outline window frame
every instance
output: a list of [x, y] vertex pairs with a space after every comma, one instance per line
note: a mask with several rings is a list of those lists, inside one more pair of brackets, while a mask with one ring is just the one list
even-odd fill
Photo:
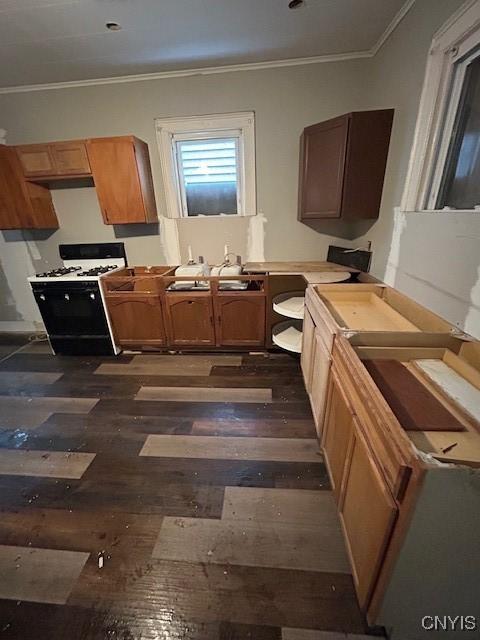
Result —
[[480, 45], [480, 0], [469, 0], [447, 21], [435, 35], [429, 52], [413, 144], [402, 201], [401, 209], [406, 212], [438, 213], [479, 212], [475, 209], [436, 209], [435, 207], [446, 166], [447, 155], [460, 99], [467, 62], [457, 63]]
[[[197, 219], [228, 218], [235, 219], [239, 217], [256, 215], [255, 118], [254, 111], [175, 118], [155, 118], [155, 127], [160, 157], [165, 196], [167, 218]], [[182, 186], [179, 181], [179, 169], [175, 143], [180, 140], [209, 139], [216, 137], [238, 137], [237, 214], [219, 214], [191, 216], [186, 215], [186, 208], [182, 196]]]

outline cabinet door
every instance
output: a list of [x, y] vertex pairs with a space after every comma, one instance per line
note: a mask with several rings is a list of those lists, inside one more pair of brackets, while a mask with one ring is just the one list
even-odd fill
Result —
[[87, 151], [98, 199], [105, 224], [117, 224], [140, 223], [150, 221], [150, 209], [147, 205], [153, 195], [153, 189], [149, 201], [141, 189], [147, 184], [144, 179], [140, 181], [134, 137], [119, 137], [117, 138], [100, 138], [87, 140]]
[[350, 459], [344, 483], [344, 489], [340, 509], [340, 515], [352, 567], [354, 580], [360, 605], [363, 609], [367, 607], [393, 529], [397, 514], [397, 507], [372, 456], [364, 437], [360, 426], [354, 417], [353, 426], [353, 439]]
[[299, 199], [299, 219], [303, 220], [323, 218], [339, 218], [341, 214], [345, 163], [349, 124], [349, 116], [342, 116], [322, 123], [308, 127], [303, 132], [301, 143]]
[[51, 145], [50, 150], [54, 160], [55, 168], [55, 175], [63, 176], [88, 175], [91, 173], [90, 165], [88, 159], [85, 142], [81, 141], [74, 141], [70, 142], [61, 142]]
[[29, 177], [33, 177], [50, 176], [55, 175], [55, 161], [49, 145], [34, 144], [36, 145], [27, 145], [17, 146], [16, 151], [22, 167], [24, 176]]
[[216, 334], [216, 341], [218, 346], [263, 346], [265, 342], [265, 300], [263, 296], [234, 295], [230, 296], [219, 296], [215, 298]]
[[347, 457], [353, 432], [353, 424], [354, 416], [343, 393], [337, 376], [332, 371], [329, 392], [328, 406], [324, 425], [322, 445], [335, 499], [339, 502]]
[[330, 353], [324, 343], [319, 331], [316, 328], [314, 338], [314, 349], [310, 397], [314, 419], [316, 426], [318, 437], [321, 438], [325, 413], [328, 383], [332, 359]]
[[59, 228], [51, 197], [50, 191], [46, 187], [26, 182], [22, 170], [18, 156], [14, 148], [0, 145], [0, 229]]
[[121, 346], [132, 345], [166, 345], [166, 336], [161, 301], [159, 296], [121, 295], [106, 296], [107, 307], [116, 343]]
[[311, 390], [311, 385], [312, 371], [314, 359], [314, 341], [315, 325], [307, 307], [305, 307], [305, 311], [303, 325], [302, 350], [301, 353], [301, 365], [305, 387], [309, 394]]
[[178, 346], [192, 346], [215, 345], [215, 337], [212, 298], [210, 294], [193, 294], [189, 295], [167, 294], [166, 298], [168, 323], [169, 323], [170, 344]]

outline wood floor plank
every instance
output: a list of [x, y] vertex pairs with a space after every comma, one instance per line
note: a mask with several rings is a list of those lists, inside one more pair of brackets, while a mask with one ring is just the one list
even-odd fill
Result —
[[203, 436], [151, 435], [147, 437], [139, 456], [218, 459], [235, 460], [251, 460], [297, 462], [322, 462], [317, 440], [313, 439], [273, 438], [225, 437]]
[[61, 604], [65, 603], [90, 554], [82, 552], [2, 545], [0, 545], [0, 574], [2, 578], [0, 582], [0, 598], [21, 601], [29, 601]]
[[109, 375], [134, 376], [209, 376], [211, 369], [211, 365], [202, 363], [189, 365], [174, 362], [144, 363], [140, 361], [130, 364], [116, 364], [108, 363], [102, 364], [95, 370], [94, 374]]
[[[197, 639], [195, 635], [177, 633], [175, 621], [229, 621], [234, 623], [302, 628], [322, 628], [337, 631], [353, 631], [359, 633], [365, 632], [365, 621], [357, 605], [352, 578], [349, 574], [301, 571], [232, 565], [222, 565], [164, 561], [152, 559], [147, 565], [128, 569], [121, 589], [112, 590], [102, 602], [114, 618], [145, 621], [144, 627], [132, 624], [132, 629], [138, 629], [137, 638], [150, 638], [148, 632], [151, 628], [171, 631], [171, 638]], [[69, 599], [69, 604], [84, 608], [99, 607], [95, 591], [84, 585], [83, 573]], [[255, 635], [247, 640], [257, 640]], [[158, 634], [151, 639], [158, 640]], [[232, 640], [228, 636], [223, 640]]]
[[211, 366], [242, 366], [242, 355], [218, 354], [199, 354], [190, 355], [154, 355], [144, 354], [135, 356], [132, 360], [132, 364], [146, 363], [151, 364], [178, 364], [181, 366], [198, 366], [201, 364]]
[[244, 487], [226, 487], [222, 519], [262, 522], [270, 522], [289, 523], [311, 527], [328, 527], [329, 531], [336, 531], [336, 535], [341, 536], [341, 529], [334, 498], [330, 491], [315, 491], [288, 489]]
[[[331, 489], [323, 459], [319, 453], [310, 405], [303, 386], [298, 358], [283, 354], [219, 354], [96, 356], [55, 356], [34, 348], [22, 350], [0, 363], [0, 450], [14, 451], [15, 456], [49, 456], [36, 464], [67, 453], [96, 455], [84, 474], [75, 478], [52, 475], [0, 475], [0, 543], [6, 546], [54, 550], [71, 549], [89, 555], [64, 605], [0, 599], [0, 636], [13, 640], [26, 640], [34, 630], [35, 640], [77, 640], [186, 638], [198, 640], [281, 640], [281, 628], [363, 634], [366, 623], [357, 603], [352, 575], [337, 570], [346, 557], [342, 537], [331, 513]], [[187, 400], [134, 400], [141, 387], [193, 388]], [[173, 560], [152, 557], [166, 520], [173, 523], [168, 545], [178, 554], [201, 560]], [[232, 402], [230, 389], [251, 395], [252, 389], [271, 394], [270, 401]], [[228, 400], [202, 401], [199, 395], [228, 393]], [[202, 528], [199, 535], [186, 531], [181, 522]], [[232, 562], [264, 562], [263, 555], [272, 566], [252, 566]], [[98, 566], [98, 553], [104, 553], [104, 568]], [[19, 472], [18, 460], [9, 464]]]
[[164, 560], [226, 564], [312, 571], [350, 573], [350, 567], [342, 539], [337, 536], [338, 532], [337, 527], [312, 527], [270, 522], [248, 521], [209, 520], [197, 518], [176, 518], [166, 517], [163, 521], [159, 536], [154, 548], [152, 556]]
[[45, 385], [52, 384], [62, 377], [63, 374], [56, 372], [36, 372], [20, 371], [10, 372], [0, 371], [0, 388], [13, 387], [19, 385], [44, 384]]
[[374, 640], [371, 635], [344, 633], [332, 631], [327, 631], [311, 629], [282, 628], [281, 635], [281, 640]]
[[316, 434], [313, 420], [270, 420], [194, 420], [191, 433], [196, 435], [225, 436], [274, 437], [279, 438], [289, 437], [292, 438], [314, 438]]
[[80, 479], [95, 457], [95, 453], [62, 452], [48, 451], [32, 451], [20, 449], [0, 449], [0, 475], [27, 476]]
[[172, 402], [205, 402], [246, 403], [262, 403], [264, 404], [272, 402], [272, 389], [246, 388], [218, 388], [206, 387], [202, 388], [182, 387], [141, 387], [134, 399], [139, 400], [167, 401]]

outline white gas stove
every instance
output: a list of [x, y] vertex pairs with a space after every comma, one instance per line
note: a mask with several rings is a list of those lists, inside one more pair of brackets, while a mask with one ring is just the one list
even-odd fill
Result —
[[119, 353], [119, 349], [115, 345], [100, 280], [103, 275], [117, 271], [126, 266], [126, 257], [123, 243], [97, 243], [93, 244], [81, 244], [59, 245], [59, 252], [64, 264], [56, 269], [36, 274], [28, 278], [35, 298], [42, 316], [53, 352], [57, 354], [107, 355]]

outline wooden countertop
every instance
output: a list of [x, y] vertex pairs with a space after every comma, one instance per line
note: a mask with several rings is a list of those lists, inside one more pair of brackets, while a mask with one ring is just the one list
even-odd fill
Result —
[[279, 261], [277, 262], [249, 262], [244, 265], [244, 272], [261, 273], [270, 273], [299, 274], [330, 271], [348, 271], [352, 273], [359, 273], [359, 270], [349, 267], [325, 261], [309, 261], [301, 262], [287, 261]]

